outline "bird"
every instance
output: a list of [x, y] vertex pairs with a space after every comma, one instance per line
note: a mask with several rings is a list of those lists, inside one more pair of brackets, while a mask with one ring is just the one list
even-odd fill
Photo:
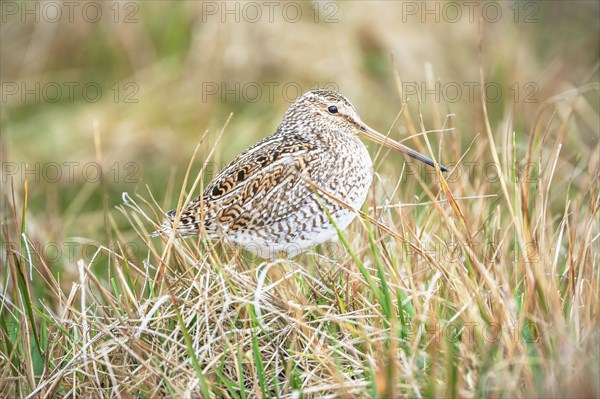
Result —
[[167, 211], [165, 220], [154, 236], [176, 233], [175, 237], [205, 236], [212, 240], [233, 243], [264, 259], [295, 256], [319, 244], [337, 237], [337, 229], [343, 230], [353, 221], [366, 198], [373, 179], [373, 163], [361, 136], [396, 150], [445, 172], [447, 168], [416, 151], [372, 129], [363, 122], [351, 102], [337, 91], [318, 89], [303, 94], [292, 103], [275, 132], [244, 151], [226, 166], [206, 187], [203, 193], [182, 209]]

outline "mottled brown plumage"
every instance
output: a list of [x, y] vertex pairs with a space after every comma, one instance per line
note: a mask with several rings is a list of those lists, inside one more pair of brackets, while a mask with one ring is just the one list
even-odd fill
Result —
[[212, 239], [233, 242], [264, 258], [273, 258], [283, 252], [290, 257], [337, 235], [336, 231], [324, 209], [325, 207], [340, 229], [344, 229], [356, 216], [356, 212], [330, 197], [334, 196], [355, 209], [360, 208], [365, 201], [372, 179], [372, 164], [368, 151], [357, 135], [364, 135], [373, 140], [404, 152], [431, 165], [435, 165], [430, 159], [368, 128], [361, 120], [351, 103], [339, 93], [327, 90], [315, 90], [302, 95], [289, 108], [276, 132], [240, 154], [207, 186], [203, 194], [189, 203], [181, 213], [179, 219], [175, 210], [169, 211], [160, 232], [169, 234], [175, 225], [177, 233], [185, 237], [203, 233]]

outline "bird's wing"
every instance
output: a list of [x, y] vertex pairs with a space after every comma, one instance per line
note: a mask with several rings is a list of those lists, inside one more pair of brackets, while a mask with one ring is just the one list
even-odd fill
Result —
[[235, 193], [247, 185], [249, 181], [252, 181], [263, 172], [269, 171], [280, 165], [284, 165], [294, 158], [300, 157], [315, 150], [315, 146], [312, 144], [299, 138], [293, 138], [282, 136], [273, 136], [260, 141], [237, 157], [214, 179], [209, 184], [205, 190], [203, 196], [211, 201], [220, 201]]
[[[231, 231], [260, 228], [276, 223], [303, 206], [306, 197], [314, 192], [307, 179], [312, 179], [311, 175], [322, 169], [323, 158], [321, 148], [302, 139], [283, 136], [279, 138], [271, 137], [259, 142], [238, 156], [207, 186], [202, 196], [192, 201], [184, 211], [178, 224], [178, 231], [183, 235], [197, 234], [201, 224], [208, 233], [218, 233], [226, 230]], [[176, 213], [172, 211], [169, 215], [173, 219]]]

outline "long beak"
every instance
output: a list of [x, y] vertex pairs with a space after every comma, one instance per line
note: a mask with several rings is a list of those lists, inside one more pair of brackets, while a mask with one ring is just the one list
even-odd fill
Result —
[[[421, 161], [431, 166], [435, 167], [435, 162], [429, 158], [414, 150], [386, 136], [363, 124], [360, 129], [360, 134], [365, 137], [377, 143], [382, 144], [391, 148], [402, 152], [406, 154], [411, 157]], [[446, 172], [448, 169], [444, 166], [438, 163], [439, 168], [443, 171]]]

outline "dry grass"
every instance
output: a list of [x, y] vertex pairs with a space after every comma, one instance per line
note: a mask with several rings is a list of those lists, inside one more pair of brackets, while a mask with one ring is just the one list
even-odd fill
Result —
[[[10, 179], [3, 185], [2, 236], [6, 249], [1, 276], [0, 321], [0, 395], [4, 397], [388, 397], [598, 397], [600, 393], [600, 254], [599, 247], [600, 167], [598, 91], [598, 67], [594, 61], [577, 78], [543, 70], [549, 78], [540, 93], [544, 100], [534, 106], [504, 103], [505, 111], [480, 100], [454, 108], [442, 102], [403, 103], [401, 79], [413, 73], [401, 73], [396, 65], [384, 74], [391, 87], [381, 97], [394, 98], [393, 116], [411, 144], [452, 166], [449, 174], [427, 173], [385, 149], [373, 150], [376, 173], [374, 187], [356, 222], [335, 241], [291, 260], [263, 261], [235, 248], [197, 239], [147, 238], [162, 218], [161, 211], [194, 192], [210, 177], [207, 170], [196, 180], [197, 166], [186, 171], [180, 145], [168, 142], [173, 122], [164, 122], [151, 132], [166, 138], [158, 168], [179, 160], [177, 171], [153, 177], [149, 161], [140, 186], [121, 196], [123, 187], [104, 180], [96, 189], [84, 184], [62, 187], [75, 193], [66, 206], [51, 185], [41, 189], [35, 181]], [[88, 143], [92, 159], [105, 164], [124, 155], [115, 140], [136, 144], [134, 160], [155, 148], [142, 139], [152, 121], [141, 121], [136, 115], [146, 112], [150, 120], [156, 103], [174, 113], [176, 106], [154, 93], [141, 109], [134, 109], [129, 123], [113, 104], [99, 104], [92, 114], [106, 116], [82, 141]], [[202, 131], [197, 158], [224, 162], [255, 138], [235, 136], [272, 125], [279, 115], [257, 121], [253, 110], [265, 106], [261, 103], [242, 107], [216, 140], [232, 107], [221, 104], [212, 117], [184, 122]], [[87, 256], [53, 259], [39, 242], [99, 242]], [[480, 49], [468, 66], [479, 83], [489, 82], [490, 57], [484, 31]], [[368, 51], [376, 44], [387, 51], [389, 35], [375, 25], [356, 51]], [[49, 130], [85, 124], [95, 119], [84, 112], [80, 117], [47, 123]], [[160, 92], [164, 71], [145, 71], [140, 84]], [[2, 158], [18, 160], [27, 152], [20, 139], [3, 136], [13, 151]], [[17, 122], [2, 114], [8, 128], [25, 133], [33, 128], [27, 116]], [[130, 53], [134, 60], [150, 56], [144, 43]], [[344, 79], [372, 81], [354, 67]], [[244, 45], [243, 27], [234, 27], [235, 47]], [[202, 28], [199, 41], [211, 36], [210, 23]], [[178, 104], [191, 111], [191, 92]], [[191, 58], [183, 65], [210, 67]], [[363, 12], [367, 21], [385, 14]], [[223, 146], [223, 138], [238, 137], [234, 144]], [[180, 87], [168, 92], [182, 94], [188, 89]], [[8, 116], [23, 110], [13, 105]], [[344, 27], [349, 33], [366, 27]], [[265, 42], [265, 50], [280, 51]], [[434, 70], [446, 70], [442, 60]], [[250, 69], [260, 76], [264, 69]]]

